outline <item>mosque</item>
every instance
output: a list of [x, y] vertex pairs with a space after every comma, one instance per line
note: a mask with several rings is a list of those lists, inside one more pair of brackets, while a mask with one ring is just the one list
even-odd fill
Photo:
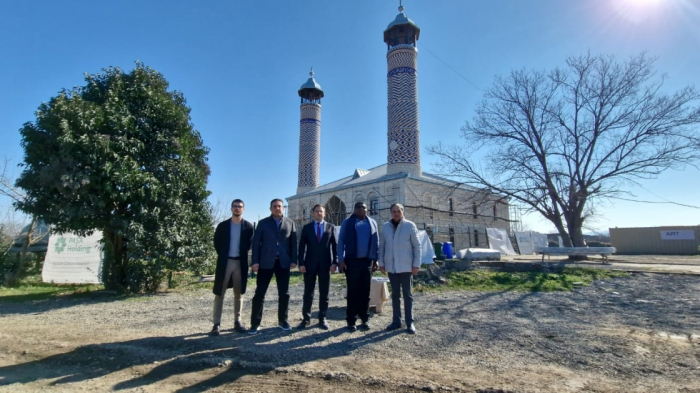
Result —
[[324, 185], [319, 185], [320, 163], [321, 103], [324, 93], [311, 71], [310, 77], [298, 90], [301, 101], [298, 183], [296, 194], [287, 198], [287, 215], [300, 226], [311, 220], [311, 208], [318, 203], [326, 206], [327, 220], [337, 225], [352, 213], [354, 204], [360, 200], [368, 205], [368, 214], [380, 225], [390, 219], [390, 206], [394, 203], [404, 204], [406, 218], [416, 223], [418, 228], [426, 230], [433, 241], [451, 241], [457, 249], [471, 247], [488, 247], [486, 228], [500, 228], [510, 232], [510, 216], [508, 200], [503, 196], [460, 184], [445, 178], [424, 172], [421, 167], [419, 118], [417, 84], [417, 43], [421, 28], [404, 14], [404, 8], [400, 5], [399, 13], [382, 34], [387, 47], [388, 111], [387, 149], [387, 163], [370, 169], [357, 169], [348, 176]]

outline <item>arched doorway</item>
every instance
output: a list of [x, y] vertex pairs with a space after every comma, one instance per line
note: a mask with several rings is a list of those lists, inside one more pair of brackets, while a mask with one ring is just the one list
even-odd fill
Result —
[[330, 222], [335, 226], [339, 226], [345, 218], [346, 210], [346, 206], [337, 196], [333, 195], [328, 201], [325, 206], [326, 214], [326, 220]]

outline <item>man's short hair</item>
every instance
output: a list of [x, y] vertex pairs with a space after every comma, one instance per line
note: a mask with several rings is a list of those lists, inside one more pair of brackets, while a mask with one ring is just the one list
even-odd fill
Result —
[[239, 203], [244, 206], [245, 206], [245, 203], [240, 199], [234, 199], [231, 203], [231, 207], [233, 207], [234, 203]]
[[355, 209], [360, 208], [358, 207], [366, 206], [365, 203], [360, 201], [361, 202], [356, 202], [354, 206]]
[[317, 204], [313, 206], [312, 211], [316, 211], [316, 208], [319, 207], [323, 208], [325, 211], [325, 207], [324, 206], [320, 204]]
[[270, 203], [270, 207], [272, 207], [272, 206], [275, 202], [279, 202], [278, 201], [284, 205], [284, 203], [281, 199], [277, 198], [273, 199]]
[[397, 207], [402, 211], [400, 212], [404, 212], [404, 206], [401, 204], [399, 203], [395, 203], [390, 206], [390, 211], [393, 211], [394, 206], [395, 207]]

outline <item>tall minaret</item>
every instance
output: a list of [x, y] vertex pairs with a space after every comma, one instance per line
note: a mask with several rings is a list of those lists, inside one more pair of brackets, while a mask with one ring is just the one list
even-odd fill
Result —
[[321, 98], [325, 96], [320, 86], [314, 79], [313, 68], [310, 73], [310, 78], [299, 88], [298, 93], [301, 98], [300, 112], [301, 116], [300, 123], [299, 162], [298, 173], [298, 181], [297, 194], [303, 193], [318, 187], [319, 185], [320, 161], [321, 105]]
[[388, 141], [387, 174], [408, 173], [412, 176], [421, 177], [420, 150], [420, 140], [417, 85], [417, 53], [416, 42], [419, 38], [420, 30], [418, 26], [403, 13], [404, 6], [399, 5], [399, 12], [394, 21], [390, 23], [384, 33], [384, 41], [388, 47], [387, 59], [388, 69]]

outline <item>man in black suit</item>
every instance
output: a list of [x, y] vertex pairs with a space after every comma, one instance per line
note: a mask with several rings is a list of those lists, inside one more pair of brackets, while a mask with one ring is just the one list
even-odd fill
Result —
[[253, 236], [253, 224], [241, 218], [244, 211], [244, 202], [238, 198], [231, 202], [231, 218], [218, 224], [214, 236], [214, 244], [217, 255], [217, 262], [213, 292], [215, 296], [212, 335], [218, 336], [222, 316], [224, 296], [227, 288], [233, 288], [234, 298], [235, 330], [239, 332], [245, 332], [246, 328], [241, 322], [242, 295], [245, 293], [248, 273], [248, 253], [250, 249]]
[[262, 320], [264, 298], [273, 274], [275, 276], [279, 299], [278, 310], [278, 316], [279, 328], [283, 330], [291, 330], [288, 320], [289, 286], [290, 270], [296, 267], [298, 245], [295, 225], [292, 220], [284, 216], [284, 207], [281, 199], [272, 199], [270, 206], [271, 215], [259, 221], [254, 235], [252, 247], [252, 269], [257, 275], [257, 285], [252, 303], [251, 327], [248, 334], [257, 334]]
[[337, 248], [337, 239], [334, 226], [330, 223], [324, 221], [326, 211], [322, 205], [316, 204], [312, 210], [314, 220], [303, 227], [300, 237], [299, 252], [299, 271], [304, 274], [304, 289], [302, 313], [303, 320], [298, 326], [299, 330], [305, 328], [310, 324], [310, 314], [313, 301], [316, 279], [318, 275], [320, 297], [319, 302], [319, 327], [325, 330], [330, 329], [326, 317], [329, 301], [329, 292], [331, 273], [335, 271], [338, 263]]

